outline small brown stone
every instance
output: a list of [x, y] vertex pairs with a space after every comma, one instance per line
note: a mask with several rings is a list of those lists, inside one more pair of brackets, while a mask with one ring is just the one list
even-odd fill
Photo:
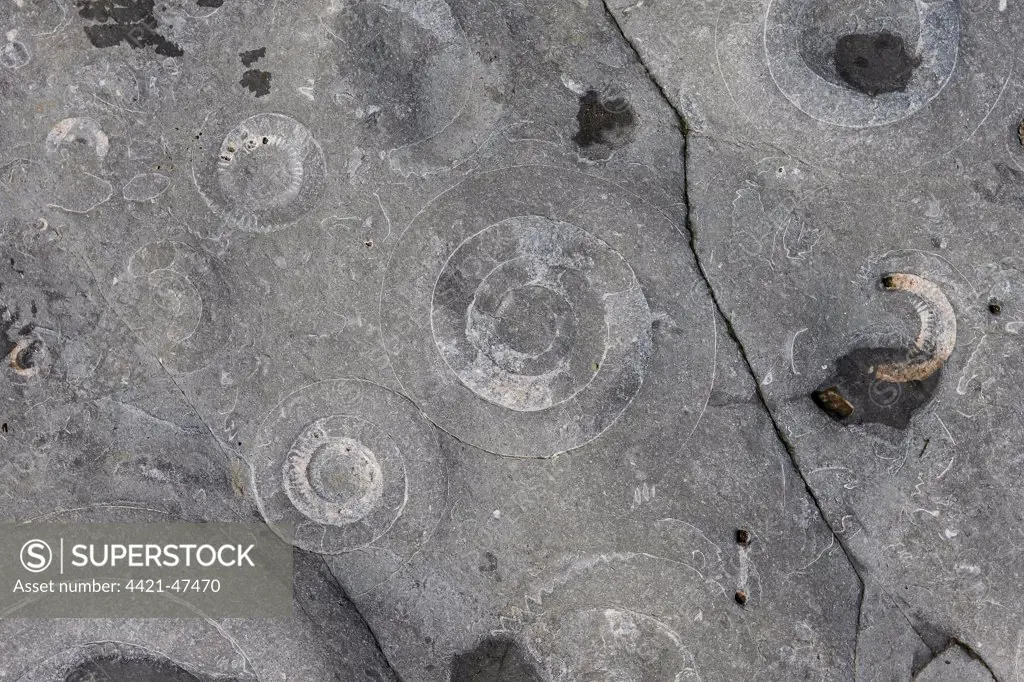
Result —
[[737, 544], [745, 547], [750, 544], [751, 538], [749, 531], [744, 529], [740, 529], [736, 531], [736, 540]]
[[848, 418], [854, 411], [854, 406], [842, 396], [837, 387], [833, 386], [820, 391], [816, 391], [812, 394], [812, 398], [819, 407], [834, 417], [840, 420]]
[[739, 604], [744, 606], [748, 598], [746, 592], [742, 590], [740, 590], [735, 593], [735, 601]]

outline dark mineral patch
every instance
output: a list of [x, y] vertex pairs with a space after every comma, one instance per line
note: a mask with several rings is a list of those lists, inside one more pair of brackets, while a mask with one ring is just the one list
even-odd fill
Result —
[[450, 682], [538, 682], [542, 679], [527, 653], [513, 639], [501, 638], [488, 638], [479, 643], [474, 649], [454, 656], [452, 660]]
[[485, 552], [483, 556], [484, 561], [480, 565], [478, 570], [482, 573], [496, 573], [499, 564], [496, 556], [491, 552]]
[[579, 128], [573, 140], [583, 150], [595, 149], [605, 151], [599, 157], [606, 157], [612, 150], [623, 146], [632, 140], [637, 121], [634, 110], [625, 98], [617, 95], [608, 96], [591, 89], [581, 96], [579, 102], [579, 109], [576, 116]]
[[867, 34], [849, 34], [837, 39], [834, 55], [835, 71], [845, 83], [856, 90], [872, 96], [905, 90], [911, 79], [914, 69], [920, 64], [920, 60], [907, 52], [904, 40], [901, 36], [885, 31]]
[[941, 374], [941, 369], [924, 380], [901, 383], [892, 383], [875, 378], [875, 368], [880, 365], [906, 359], [908, 353], [907, 349], [879, 348], [859, 348], [848, 353], [837, 361], [835, 374], [810, 395], [813, 401], [824, 411], [836, 420], [844, 424], [880, 423], [904, 430], [909, 424], [915, 411], [929, 402], [936, 391]]
[[244, 66], [249, 67], [257, 61], [266, 56], [266, 47], [262, 47], [257, 49], [246, 51], [239, 53], [241, 61]]
[[155, 0], [77, 0], [79, 16], [95, 23], [85, 27], [84, 30], [91, 43], [98, 48], [108, 48], [124, 43], [135, 49], [153, 47], [156, 53], [163, 56], [178, 57], [184, 54], [182, 48], [158, 33], [158, 23], [154, 14]]
[[270, 72], [254, 69], [249, 69], [243, 75], [240, 81], [241, 85], [249, 89], [257, 97], [261, 97], [269, 94], [272, 76]]
[[225, 0], [197, 0], [197, 6], [207, 8], [219, 8], [223, 5]]

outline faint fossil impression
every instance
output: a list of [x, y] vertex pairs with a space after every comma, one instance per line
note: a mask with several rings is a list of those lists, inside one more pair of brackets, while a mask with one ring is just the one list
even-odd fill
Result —
[[821, 409], [840, 422], [851, 424], [870, 422], [886, 424], [900, 429], [908, 427], [914, 411], [931, 400], [938, 385], [942, 367], [953, 351], [956, 341], [956, 314], [948, 299], [937, 285], [915, 274], [891, 273], [880, 278], [886, 291], [902, 291], [912, 295], [914, 307], [920, 319], [920, 330], [911, 349], [885, 347], [856, 348], [837, 360], [835, 373], [831, 379], [812, 393], [812, 399]]
[[493, 636], [514, 638], [540, 667], [546, 680], [700, 680], [699, 659], [719, 661], [738, 677], [725, 674], [723, 678], [738, 679], [742, 666], [752, 664], [752, 648], [739, 627], [728, 633], [723, 624], [742, 617], [738, 608], [715, 580], [685, 562], [644, 553], [619, 553], [575, 558], [555, 574], [534, 584], [524, 600], [525, 608], [510, 607]]
[[164, 240], [144, 245], [133, 254], [125, 270], [115, 282], [112, 293], [130, 327], [143, 343], [154, 352], [165, 369], [176, 374], [184, 374], [208, 366], [228, 343], [232, 325], [218, 305], [228, 290], [216, 263], [182, 242]]
[[133, 202], [146, 202], [157, 198], [167, 191], [172, 183], [169, 177], [159, 173], [142, 173], [134, 176], [123, 188], [122, 193], [125, 200]]
[[254, 448], [247, 454], [259, 505], [265, 520], [295, 546], [325, 554], [338, 554], [378, 544], [396, 557], [407, 560], [430, 538], [447, 503], [447, 471], [440, 456], [433, 426], [403, 396], [364, 380], [333, 380], [308, 385], [290, 394], [273, 410], [261, 428]]
[[76, 142], [83, 142], [91, 146], [99, 158], [104, 158], [109, 150], [109, 139], [98, 122], [91, 118], [85, 117], [64, 118], [49, 131], [46, 140], [46, 149], [49, 154], [55, 153], [59, 147]]
[[10, 37], [7, 42], [0, 46], [0, 66], [13, 70], [21, 68], [28, 64], [31, 58], [31, 53], [25, 44]]
[[378, 2], [334, 2], [329, 21], [324, 21], [325, 30], [335, 44], [329, 45], [330, 58], [316, 80], [337, 98], [342, 110], [349, 109], [365, 122], [365, 130], [387, 154], [390, 169], [404, 176], [427, 175], [460, 165], [485, 144], [500, 118], [504, 105], [504, 60], [500, 58], [501, 36], [489, 36], [490, 46], [472, 45], [461, 25], [474, 25], [471, 3], [452, 3], [441, 0], [382, 0]]
[[25, 642], [33, 641], [33, 655], [24, 662], [15, 661], [13, 671], [22, 666], [20, 679], [33, 680], [59, 679], [68, 682], [88, 682], [94, 680], [131, 680], [139, 682], [192, 682], [214, 680], [229, 682], [249, 682], [259, 679], [244, 652], [238, 649], [238, 644], [218, 628], [216, 623], [208, 619], [197, 618], [188, 621], [198, 637], [200, 633], [204, 636], [202, 647], [186, 647], [175, 644], [181, 636], [182, 621], [171, 619], [145, 622], [126, 620], [111, 625], [83, 626], [83, 622], [70, 619], [62, 622], [68, 624], [48, 630], [34, 639], [29, 639], [30, 631], [22, 632]]

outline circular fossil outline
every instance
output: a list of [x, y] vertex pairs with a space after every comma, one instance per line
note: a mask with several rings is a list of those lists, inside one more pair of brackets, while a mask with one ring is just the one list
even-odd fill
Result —
[[[229, 288], [219, 272], [208, 259], [183, 242], [160, 240], [142, 246], [133, 253], [114, 289], [114, 299], [119, 303], [129, 325], [142, 342], [154, 350], [165, 368], [176, 374], [188, 374], [207, 367], [230, 342], [232, 325], [215, 318], [211, 301], [222, 300]], [[172, 310], [154, 299], [154, 305], [164, 310], [147, 316], [143, 314], [146, 310], [140, 303], [145, 294], [141, 287], [145, 287], [152, 296], [158, 289], [167, 294], [177, 294], [178, 310]], [[194, 310], [186, 317], [179, 307], [186, 305]], [[171, 305], [175, 301], [166, 295], [164, 303]]]
[[[64, 679], [71, 671], [93, 660], [112, 656], [129, 660], [148, 659], [170, 664], [192, 675], [232, 675], [231, 679], [241, 682], [256, 682], [260, 679], [252, 669], [239, 670], [230, 665], [230, 661], [240, 659], [250, 665], [243, 651], [206, 618], [203, 625], [210, 625], [208, 636], [203, 638], [204, 649], [208, 649], [208, 643], [219, 635], [222, 640], [233, 649], [233, 655], [227, 655], [226, 649], [218, 656], [206, 656], [199, 661], [193, 652], [197, 647], [189, 647], [183, 642], [173, 657], [151, 644], [150, 640], [161, 641], [158, 634], [166, 634], [167, 641], [174, 641], [175, 630], [169, 627], [155, 628], [141, 628], [144, 632], [132, 638], [135, 642], [145, 641], [145, 644], [118, 640], [98, 641], [92, 638], [70, 646], [54, 653], [24, 672], [15, 679], [27, 682], [46, 682], [57, 679]], [[193, 623], [195, 619], [183, 621], [182, 627], [187, 627], [184, 623]]]
[[[372, 513], [387, 514], [389, 510], [404, 508], [404, 481], [397, 487], [393, 478], [400, 470], [404, 478], [405, 472], [397, 447], [387, 434], [381, 433], [373, 424], [362, 419], [336, 415], [315, 420], [299, 434], [288, 453], [282, 467], [285, 491], [294, 506], [308, 518], [322, 520], [325, 524], [344, 525], [358, 521]], [[337, 469], [343, 464], [349, 464], [350, 473], [356, 474], [352, 485], [356, 493], [350, 500], [334, 501], [328, 495], [328, 483], [341, 477]], [[391, 491], [402, 490], [403, 500], [382, 504], [385, 488]], [[327, 458], [338, 460], [338, 448], [348, 455], [348, 462], [318, 463]], [[384, 472], [389, 472], [392, 480], [384, 481]], [[367, 439], [377, 447], [365, 445]], [[379, 526], [390, 527], [390, 522], [385, 522]]]
[[[2, 614], [6, 625], [0, 647], [19, 641], [31, 642], [31, 647], [15, 647], [19, 655], [31, 650], [33, 656], [12, 679], [24, 682], [47, 682], [63, 678], [74, 666], [101, 655], [139, 651], [170, 662], [189, 671], [200, 671], [203, 675], [232, 676], [240, 682], [254, 682], [259, 679], [253, 659], [218, 622], [193, 605], [187, 605], [195, 613], [195, 617], [156, 619], [19, 619], [16, 611], [28, 602], [21, 602]], [[131, 502], [106, 502], [56, 510], [25, 522], [46, 524], [69, 523], [125, 523], [182, 521], [173, 512]], [[203, 647], [193, 646], [197, 638], [205, 643]], [[6, 628], [17, 628], [16, 635]], [[13, 663], [9, 655], [4, 662]], [[14, 672], [9, 664], [6, 671]]]
[[793, 18], [804, 14], [801, 10], [808, 0], [771, 0], [764, 21], [763, 40], [766, 59], [771, 76], [779, 90], [795, 107], [812, 117], [830, 124], [850, 128], [862, 128], [883, 126], [913, 115], [940, 94], [950, 80], [956, 67], [959, 51], [960, 23], [955, 0], [914, 0], [920, 19], [921, 30], [917, 53], [920, 61], [906, 90], [873, 97], [828, 81], [816, 73], [804, 62], [797, 47], [804, 26]]
[[[358, 379], [334, 379], [308, 385], [290, 393], [271, 412], [260, 426], [255, 445], [247, 454], [257, 504], [265, 520], [283, 539], [300, 548], [322, 554], [341, 554], [372, 545], [385, 547], [397, 555], [410, 556], [432, 535], [447, 504], [448, 486], [447, 469], [441, 457], [434, 427], [404, 396], [366, 380]], [[385, 434], [395, 448], [392, 471], [384, 470], [385, 487], [376, 508], [345, 525], [333, 525], [338, 518], [317, 519], [308, 517], [293, 503], [286, 490], [287, 468], [295, 444], [311, 425], [324, 418], [358, 420]], [[375, 450], [379, 460], [384, 452]], [[401, 480], [396, 482], [400, 466]]]
[[533, 585], [523, 601], [525, 608], [511, 607], [496, 634], [507, 634], [520, 640], [533, 657], [542, 663], [551, 680], [576, 680], [564, 654], [574, 654], [586, 644], [574, 641], [568, 653], [558, 650], [560, 629], [579, 615], [597, 611], [619, 612], [647, 622], [687, 659], [694, 661], [693, 669], [680, 671], [677, 680], [699, 680], [699, 659], [714, 663], [715, 670], [732, 669], [738, 674], [757, 665], [758, 654], [737, 628], [717, 629], [708, 625], [744, 616], [722, 586], [693, 566], [666, 557], [640, 552], [620, 552], [583, 557], [568, 561], [538, 584]]
[[[624, 669], [630, 656], [642, 657], [656, 651], [658, 664], [663, 668], [656, 672], [673, 673], [672, 682], [701, 681], [694, 657], [674, 631], [665, 623], [651, 616], [626, 609], [612, 608], [592, 608], [578, 611], [558, 619], [557, 624], [541, 636], [532, 636], [532, 641], [551, 638], [545, 644], [555, 650], [566, 651], [564, 655], [549, 656], [547, 667], [555, 679], [588, 679], [595, 674], [614, 675], [611, 679], [621, 679], [620, 674], [641, 671]], [[597, 637], [573, 638], [568, 631], [575, 628], [584, 629], [591, 624], [591, 631]], [[575, 670], [581, 660], [588, 662], [588, 669], [584, 671]], [[664, 668], [667, 656], [676, 659], [669, 669]], [[607, 666], [610, 662], [615, 668], [610, 671]], [[549, 669], [557, 665], [556, 673]]]
[[[545, 411], [515, 412], [483, 400], [464, 385], [444, 362], [430, 333], [430, 304], [437, 275], [449, 255], [465, 237], [511, 216], [534, 215], [573, 224], [612, 246], [645, 281], [658, 280], [656, 302], [644, 291], [658, 323], [674, 332], [660, 339], [707, 361], [659, 365], [659, 385], [672, 384], [687, 403], [676, 413], [680, 420], [698, 423], [711, 386], [693, 371], [693, 366], [712, 367], [715, 350], [714, 317], [700, 327], [711, 311], [693, 264], [676, 242], [683, 234], [662, 212], [618, 186], [596, 177], [554, 167], [537, 165], [502, 169], [480, 174], [445, 191], [420, 211], [402, 233], [385, 272], [380, 300], [382, 342], [404, 393], [441, 429], [486, 452], [513, 457], [546, 458], [587, 445], [618, 421], [641, 388], [642, 367], [604, 367], [608, 375], [572, 400]], [[593, 399], [595, 388], [614, 382], [611, 369], [630, 383], [620, 390], [600, 394], [607, 402]], [[678, 296], [660, 295], [665, 289], [684, 293]], [[657, 356], [652, 352], [642, 358], [645, 365]]]
[[[753, 4], [723, 2], [709, 10], [708, 22], [715, 26], [708, 38], [708, 49], [714, 53], [718, 87], [701, 89], [709, 96], [700, 119], [708, 121], [738, 119], [733, 125], [707, 127], [704, 133], [746, 137], [750, 142], [771, 137], [778, 149], [793, 157], [814, 158], [819, 166], [849, 175], [899, 175], [946, 156], [969, 141], [987, 121], [1010, 85], [1018, 41], [1011, 35], [1012, 27], [980, 0], [960, 8], [967, 18], [961, 22], [959, 53], [974, 52], [974, 60], [957, 59], [960, 66], [934, 104], [889, 125], [863, 129], [838, 127], [814, 118], [790, 104], [769, 75], [764, 46], [764, 26], [769, 0]], [[944, 101], [977, 103], [970, 107], [943, 107], [938, 104]], [[920, 139], [936, 140], [937, 135], [942, 139], [934, 144], [920, 145]], [[780, 115], [781, 106], [798, 115]], [[703, 40], [702, 35], [692, 34], [695, 41]]]
[[[203, 153], [193, 157], [192, 166], [193, 182], [207, 206], [228, 224], [248, 232], [267, 233], [283, 229], [301, 220], [318, 206], [324, 194], [326, 182], [326, 161], [322, 148], [305, 125], [288, 115], [277, 113], [260, 113], [246, 118], [227, 131], [215, 155]], [[273, 152], [280, 167], [268, 168], [258, 157]], [[252, 186], [258, 183], [271, 184], [269, 188]]]
[[[444, 116], [414, 136], [390, 135], [384, 150], [391, 170], [403, 176], [427, 176], [455, 168], [469, 159], [486, 143], [504, 111], [504, 102], [495, 100], [492, 93], [502, 91], [507, 75], [502, 60], [484, 60], [471, 42], [461, 24], [465, 17], [456, 15], [449, 3], [442, 0], [374, 0], [370, 2], [337, 5], [341, 8], [339, 14], [353, 10], [382, 12], [386, 21], [392, 22], [392, 33], [400, 32], [400, 23], [405, 22], [435, 39], [440, 49], [437, 55], [429, 55], [419, 60], [419, 69], [434, 82], [444, 82], [446, 100], [441, 106]], [[379, 93], [373, 93], [359, 113], [376, 117], [380, 110]], [[352, 47], [338, 36], [349, 33], [340, 26], [327, 34], [341, 43], [347, 53]], [[352, 69], [344, 69], [342, 74], [347, 88], [351, 86]], [[373, 74], [366, 85], [372, 90], [374, 82], [379, 83], [381, 76]], [[434, 101], [421, 109], [430, 110], [438, 107]], [[343, 99], [352, 99], [348, 92]]]
[[8, 41], [0, 46], [0, 65], [8, 69], [15, 70], [19, 69], [27, 65], [31, 60], [31, 54], [27, 46], [20, 41], [8, 39]]
[[[512, 216], [469, 236], [455, 248], [439, 272], [431, 302], [431, 328], [436, 346], [448, 366], [470, 390], [489, 402], [518, 412], [540, 411], [566, 402], [591, 385], [602, 366], [608, 366], [609, 338], [625, 338], [631, 330], [639, 343], [632, 345], [611, 344], [612, 352], [649, 354], [651, 341], [650, 311], [634, 272], [622, 256], [603, 241], [572, 224], [534, 216]], [[554, 347], [562, 330], [542, 353], [532, 355], [512, 348], [497, 348], [489, 342], [500, 318], [502, 305], [517, 287], [491, 283], [504, 275], [523, 288], [536, 288], [562, 296], [572, 315], [571, 333], [581, 320], [564, 280], [577, 279], [586, 281], [581, 303], [604, 308], [601, 350], [587, 348], [586, 329], [571, 336], [582, 340], [585, 353], [572, 353], [577, 362], [560, 358], [555, 368], [535, 373], [516, 373], [514, 369], [559, 353]], [[477, 284], [466, 310], [449, 310], [439, 299], [454, 292], [456, 306], [470, 296], [458, 296], [460, 286]], [[484, 268], [464, 267], [459, 254], [484, 261]], [[599, 269], [610, 261], [623, 272], [605, 274]], [[554, 397], [552, 384], [560, 380], [563, 395]], [[457, 338], [460, 318], [464, 319], [465, 339]], [[622, 322], [640, 325], [633, 330], [616, 328]], [[501, 262], [495, 259], [496, 252], [509, 257]], [[580, 382], [570, 375], [584, 373]], [[639, 315], [628, 314], [631, 309], [641, 310]], [[463, 356], [476, 350], [472, 360]], [[501, 297], [495, 307], [493, 299]]]

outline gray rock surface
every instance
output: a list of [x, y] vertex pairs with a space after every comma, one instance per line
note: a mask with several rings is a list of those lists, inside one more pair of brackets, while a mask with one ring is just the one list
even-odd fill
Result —
[[899, 1], [416, 0], [256, 2], [244, 0], [8, 0], [0, 11], [0, 339], [5, 360], [0, 388], [0, 518], [11, 521], [265, 521], [296, 547], [295, 617], [289, 621], [0, 621], [0, 679], [84, 679], [104, 673], [133, 679], [446, 680], [1016, 680], [1024, 655], [1020, 513], [1020, 332], [1024, 321], [1020, 215], [1024, 200], [1024, 133], [1018, 56], [1024, 9], [1013, 0]]
[[987, 669], [984, 663], [973, 657], [961, 646], [954, 644], [944, 650], [933, 659], [927, 665], [914, 679], [920, 682], [962, 681], [967, 682], [988, 682], [994, 679], [991, 671]]

